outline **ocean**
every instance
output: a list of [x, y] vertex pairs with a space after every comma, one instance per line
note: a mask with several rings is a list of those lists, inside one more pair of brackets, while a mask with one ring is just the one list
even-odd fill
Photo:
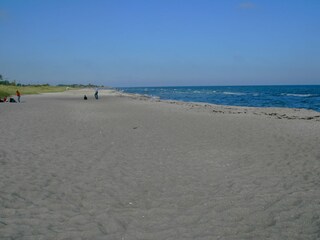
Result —
[[264, 107], [300, 108], [314, 110], [320, 112], [320, 85], [290, 85], [286, 86], [195, 86], [173, 87], [141, 87], [119, 88], [116, 89], [128, 93], [133, 93], [166, 100], [174, 100], [188, 102], [199, 102], [233, 106]]

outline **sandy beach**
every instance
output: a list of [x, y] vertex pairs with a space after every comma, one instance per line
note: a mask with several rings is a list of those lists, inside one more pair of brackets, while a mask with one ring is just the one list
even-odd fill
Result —
[[[187, 239], [209, 240], [216, 239], [230, 240], [239, 239], [294, 239], [312, 240], [320, 238], [320, 113], [306, 110], [288, 109], [231, 107], [150, 99], [142, 96], [122, 94], [111, 90], [100, 91], [100, 100], [93, 99], [93, 89], [27, 96], [21, 96], [22, 103], [0, 103], [0, 240], [37, 239], [104, 239], [117, 240], [164, 239], [168, 240]], [[82, 94], [87, 94], [89, 99], [84, 102]]]

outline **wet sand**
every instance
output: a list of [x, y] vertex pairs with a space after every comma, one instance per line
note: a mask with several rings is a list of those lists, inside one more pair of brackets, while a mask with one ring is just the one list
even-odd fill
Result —
[[[250, 108], [230, 107], [149, 99], [141, 96], [122, 94], [112, 91], [100, 91], [100, 100], [93, 99], [93, 90], [81, 90], [21, 97], [22, 104], [4, 103], [0, 106], [0, 239], [146, 239], [225, 239], [320, 239], [320, 113], [299, 109]], [[84, 101], [82, 95], [86, 93], [90, 99]]]

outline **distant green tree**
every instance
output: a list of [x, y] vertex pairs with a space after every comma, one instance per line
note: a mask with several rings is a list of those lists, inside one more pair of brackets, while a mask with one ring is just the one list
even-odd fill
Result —
[[0, 80], [0, 85], [10, 85], [11, 83], [10, 82], [6, 80], [2, 80], [1, 82]]

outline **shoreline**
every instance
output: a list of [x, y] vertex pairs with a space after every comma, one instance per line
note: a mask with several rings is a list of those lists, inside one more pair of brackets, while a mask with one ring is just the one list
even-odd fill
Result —
[[147, 95], [137, 94], [124, 93], [120, 91], [114, 90], [116, 95], [124, 97], [128, 97], [134, 99], [153, 102], [160, 102], [170, 104], [182, 105], [190, 109], [195, 108], [199, 109], [200, 108], [207, 111], [211, 111], [214, 113], [245, 114], [264, 115], [280, 119], [287, 119], [294, 120], [292, 119], [309, 120], [320, 121], [320, 112], [312, 110], [300, 108], [290, 108], [268, 107], [254, 107], [238, 106], [220, 105], [208, 103], [200, 102], [190, 102], [171, 100], [164, 100], [159, 98], [155, 98]]

